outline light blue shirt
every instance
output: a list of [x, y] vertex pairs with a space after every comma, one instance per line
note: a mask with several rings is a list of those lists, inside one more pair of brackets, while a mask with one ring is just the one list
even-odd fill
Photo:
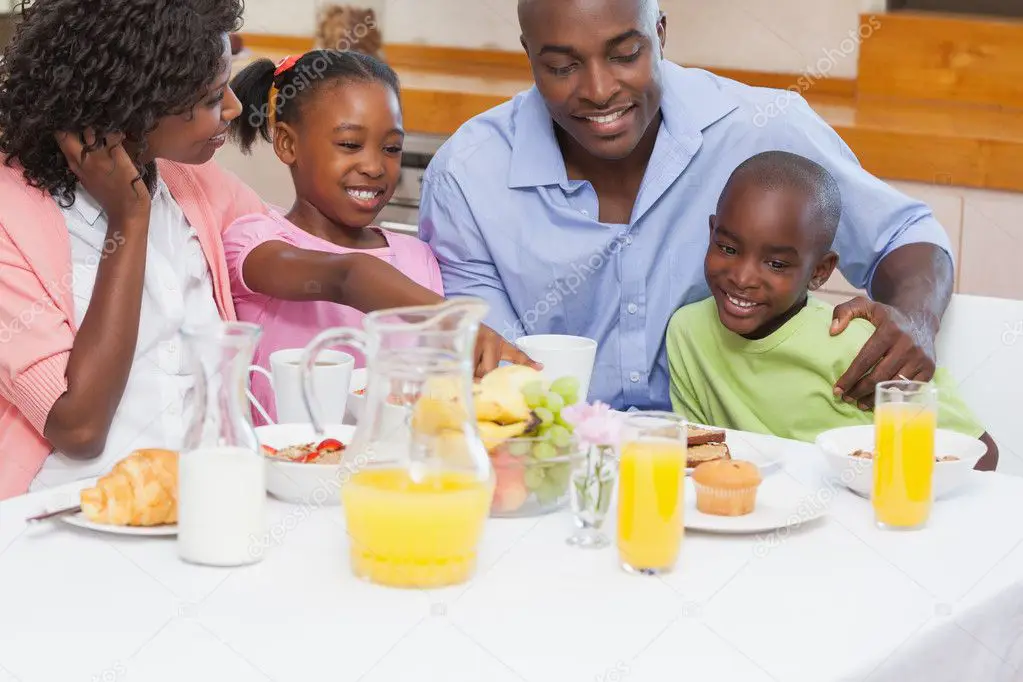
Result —
[[600, 223], [598, 197], [589, 181], [569, 180], [546, 105], [535, 87], [464, 124], [440, 149], [424, 175], [420, 213], [420, 237], [430, 244], [439, 261], [447, 296], [477, 296], [489, 302], [488, 324], [510, 341], [526, 334], [554, 333], [588, 336], [600, 344], [588, 399], [605, 401], [615, 408], [671, 409], [665, 334], [670, 315], [681, 306], [709, 296], [703, 265], [709, 239], [709, 220], [725, 182], [736, 166], [757, 153], [781, 149], [811, 158], [830, 170], [841, 187], [844, 210], [836, 241], [842, 274], [855, 286], [867, 289], [880, 259], [898, 247], [915, 242], [935, 243], [951, 255], [949, 239], [926, 205], [909, 198], [866, 172], [838, 135], [799, 96], [787, 91], [756, 88], [663, 60], [662, 124], [628, 226]]

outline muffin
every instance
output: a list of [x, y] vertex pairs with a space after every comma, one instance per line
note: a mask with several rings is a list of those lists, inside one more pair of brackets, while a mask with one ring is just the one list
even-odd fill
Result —
[[692, 477], [697, 495], [697, 509], [702, 513], [720, 516], [741, 516], [751, 513], [755, 506], [757, 491], [762, 479], [758, 468], [750, 462], [739, 460], [726, 460], [722, 459], [701, 464], [694, 470]]

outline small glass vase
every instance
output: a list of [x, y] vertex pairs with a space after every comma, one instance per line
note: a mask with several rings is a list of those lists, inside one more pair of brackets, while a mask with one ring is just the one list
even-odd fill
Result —
[[617, 474], [617, 460], [614, 447], [609, 445], [599, 445], [590, 447], [572, 472], [570, 489], [572, 513], [578, 530], [565, 541], [571, 546], [595, 549], [609, 546], [610, 540], [601, 530], [608, 512]]

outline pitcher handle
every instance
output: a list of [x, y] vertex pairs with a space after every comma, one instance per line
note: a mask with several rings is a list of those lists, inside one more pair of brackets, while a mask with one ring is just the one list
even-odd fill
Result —
[[[268, 425], [272, 425], [276, 423], [268, 414], [267, 410], [258, 401], [250, 389], [246, 389], [247, 398], [260, 414]], [[271, 390], [275, 390], [272, 374], [263, 367], [256, 365], [251, 365], [249, 368], [250, 373], [255, 372], [265, 377], [270, 385]]]
[[[315, 337], [306, 348], [300, 360], [300, 365], [303, 401], [311, 423], [318, 437], [322, 437], [325, 433], [324, 423], [322, 418], [321, 407], [314, 398], [313, 372], [316, 360], [320, 353], [329, 347], [336, 346], [345, 346], [353, 348], [361, 352], [365, 357], [369, 357], [367, 336], [363, 331], [351, 328], [335, 328], [325, 330]], [[346, 386], [342, 389], [348, 391], [350, 387]]]

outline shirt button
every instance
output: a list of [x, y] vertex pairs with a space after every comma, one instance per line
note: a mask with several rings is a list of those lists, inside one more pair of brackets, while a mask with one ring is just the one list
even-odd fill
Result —
[[634, 383], [638, 383], [640, 380], [640, 376], [639, 372], [632, 372], [630, 375], [630, 380]]
[[637, 304], [633, 303], [630, 303], [627, 307], [628, 313], [632, 314], [636, 314], [638, 312], [638, 308]]
[[585, 216], [589, 216], [589, 212], [586, 210], [584, 209], [580, 211], [581, 214]]
[[633, 239], [630, 234], [630, 236], [625, 237], [625, 243], [626, 245], [630, 245], [633, 243]]

